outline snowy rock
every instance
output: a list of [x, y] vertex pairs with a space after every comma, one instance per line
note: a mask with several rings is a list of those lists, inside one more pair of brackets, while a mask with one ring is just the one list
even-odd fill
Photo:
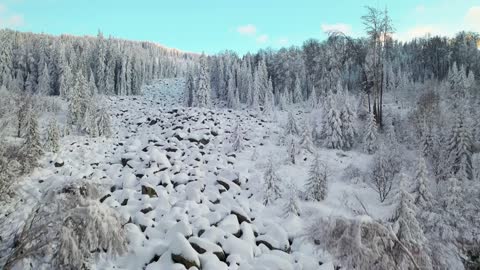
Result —
[[190, 269], [191, 267], [195, 267], [200, 268], [200, 260], [198, 254], [192, 247], [188, 241], [180, 233], [176, 233], [171, 242], [170, 243], [171, 258], [173, 262], [181, 264], [185, 266], [185, 268]]

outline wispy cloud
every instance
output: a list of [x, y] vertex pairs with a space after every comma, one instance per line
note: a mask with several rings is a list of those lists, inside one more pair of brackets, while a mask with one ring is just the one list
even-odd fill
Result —
[[465, 23], [469, 29], [469, 30], [478, 31], [480, 32], [480, 6], [474, 6], [469, 9], [465, 17]]
[[285, 37], [281, 37], [283, 38], [280, 38], [276, 41], [277, 45], [281, 46], [285, 46], [288, 45], [289, 41], [289, 39]]
[[352, 29], [351, 25], [346, 24], [342, 23], [338, 23], [336, 24], [322, 24], [321, 27], [322, 31], [328, 33], [328, 32], [337, 31], [341, 32], [345, 34], [350, 35], [352, 31]]
[[267, 43], [269, 39], [268, 35], [264, 34], [261, 35], [256, 38], [257, 43], [262, 44], [266, 43], [266, 41]]
[[24, 25], [24, 20], [23, 15], [19, 14], [16, 14], [9, 11], [6, 5], [0, 3], [0, 29], [3, 28], [15, 28]]
[[252, 24], [249, 24], [245, 25], [237, 27], [237, 32], [243, 35], [245, 35], [254, 36], [257, 32], [256, 26]]

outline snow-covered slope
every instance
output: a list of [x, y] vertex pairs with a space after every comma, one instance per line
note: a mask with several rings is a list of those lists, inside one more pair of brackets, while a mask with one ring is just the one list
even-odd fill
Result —
[[[95, 138], [68, 136], [62, 139], [62, 150], [57, 154], [47, 154], [43, 159], [40, 167], [25, 179], [17, 191], [24, 201], [22, 206], [9, 216], [17, 226], [11, 226], [13, 233], [25, 218], [33, 205], [50, 189], [84, 179], [96, 184], [102, 192], [101, 202], [115, 209], [122, 217], [128, 240], [128, 253], [118, 258], [100, 257], [96, 263], [97, 269], [312, 269], [333, 269], [333, 265], [325, 252], [319, 252], [304, 233], [303, 228], [314, 215], [351, 215], [350, 203], [345, 198], [354, 193], [368, 205], [378, 204], [367, 186], [342, 180], [343, 170], [353, 162], [362, 170], [370, 161], [368, 156], [352, 152], [345, 153], [331, 150], [319, 150], [321, 159], [331, 168], [329, 191], [326, 201], [320, 203], [300, 202], [301, 216], [284, 215], [285, 199], [278, 199], [273, 205], [263, 206], [263, 172], [269, 158], [273, 159], [278, 173], [285, 183], [291, 183], [303, 191], [312, 154], [302, 154], [295, 165], [286, 164], [286, 148], [278, 143], [286, 113], [279, 113], [274, 121], [256, 112], [221, 109], [214, 110], [183, 107], [181, 101], [184, 81], [180, 79], [158, 81], [144, 88], [144, 96], [109, 97], [106, 104], [111, 112], [114, 135], [110, 138]], [[231, 144], [232, 132], [238, 123], [242, 126], [245, 149], [234, 153]], [[296, 113], [299, 119], [306, 117], [300, 108]], [[377, 208], [376, 213], [383, 213]]]

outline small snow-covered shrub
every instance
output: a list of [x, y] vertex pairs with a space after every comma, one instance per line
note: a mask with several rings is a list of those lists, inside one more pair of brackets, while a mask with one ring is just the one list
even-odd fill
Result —
[[50, 191], [43, 200], [32, 212], [21, 231], [16, 237], [15, 246], [5, 265], [5, 269], [23, 267], [27, 263], [35, 269], [77, 269], [88, 268], [94, 254], [98, 252], [104, 252], [114, 255], [125, 253], [126, 239], [122, 225], [113, 209], [98, 202], [96, 189], [92, 185], [84, 184], [77, 186], [68, 186], [56, 191]]

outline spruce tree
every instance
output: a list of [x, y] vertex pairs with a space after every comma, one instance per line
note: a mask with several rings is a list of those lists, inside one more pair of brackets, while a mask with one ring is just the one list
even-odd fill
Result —
[[447, 148], [450, 165], [450, 172], [454, 175], [461, 181], [472, 180], [472, 141], [470, 131], [468, 127], [463, 114], [459, 112], [457, 115], [449, 136]]
[[343, 142], [344, 149], [348, 149], [352, 148], [355, 140], [355, 136], [356, 132], [354, 121], [355, 117], [354, 113], [351, 108], [349, 103], [346, 99], [342, 108], [341, 115], [340, 120], [341, 118], [341, 126]]
[[432, 204], [433, 197], [429, 190], [427, 185], [429, 181], [427, 174], [428, 173], [424, 157], [419, 157], [417, 162], [417, 166], [415, 176], [415, 187], [413, 193], [414, 198], [414, 202], [417, 207], [425, 209], [426, 208], [430, 208]]
[[38, 80], [38, 84], [37, 93], [41, 95], [50, 95], [51, 93], [50, 78], [49, 71], [47, 67], [47, 64], [45, 63], [40, 74], [40, 76]]
[[60, 131], [57, 122], [55, 118], [52, 118], [49, 123], [47, 131], [47, 136], [45, 145], [45, 149], [54, 153], [58, 152], [60, 147], [59, 143], [60, 135]]
[[287, 138], [288, 145], [287, 150], [288, 156], [288, 160], [291, 164], [295, 164], [295, 162], [297, 151], [296, 143], [293, 136], [289, 136], [289, 138]]
[[97, 120], [98, 128], [98, 135], [101, 136], [109, 137], [112, 135], [111, 126], [111, 122], [110, 117], [107, 110], [105, 108], [101, 108], [98, 112]]
[[287, 217], [294, 216], [300, 216], [300, 209], [298, 203], [298, 194], [297, 196], [298, 191], [296, 187], [293, 183], [291, 183], [291, 182], [287, 184], [287, 188], [285, 192], [287, 193], [285, 197], [286, 201], [284, 208], [284, 217], [289, 218]]
[[295, 80], [294, 90], [293, 101], [295, 103], [299, 103], [303, 102], [303, 96], [300, 81], [298, 77], [296, 77]]
[[377, 139], [378, 135], [377, 126], [374, 115], [371, 112], [367, 115], [366, 126], [363, 137], [363, 148], [366, 153], [371, 154], [375, 152], [377, 148]]
[[311, 153], [313, 153], [315, 148], [314, 147], [312, 136], [312, 132], [307, 122], [305, 122], [304, 125], [303, 130], [301, 135], [300, 148], [305, 151]]
[[264, 174], [264, 194], [265, 192], [264, 200], [264, 204], [267, 205], [271, 204], [274, 201], [280, 197], [281, 191], [279, 186], [281, 181], [275, 170], [272, 159], [271, 158], [268, 162], [266, 170]]
[[271, 79], [269, 79], [268, 82], [268, 86], [266, 90], [264, 104], [264, 111], [262, 111], [266, 114], [271, 114], [274, 108], [274, 99], [273, 88]]
[[324, 130], [326, 138], [325, 139], [325, 146], [329, 148], [338, 149], [343, 148], [344, 143], [344, 139], [342, 135], [342, 131], [341, 126], [342, 128], [341, 118], [340, 114], [337, 109], [337, 105], [335, 100], [331, 92], [328, 97], [328, 103], [326, 119], [324, 123]]
[[293, 115], [292, 111], [290, 111], [288, 112], [288, 116], [287, 123], [285, 129], [285, 136], [287, 136], [292, 135], [292, 136], [300, 134], [299, 133], [299, 132], [294, 115]]
[[200, 64], [199, 77], [196, 84], [196, 88], [194, 101], [193, 105], [197, 107], [209, 107], [211, 102], [210, 97], [211, 92], [210, 85], [210, 77], [208, 73], [208, 65], [206, 57], [203, 53], [200, 59]]
[[36, 166], [38, 160], [43, 152], [42, 143], [41, 145], [38, 123], [38, 119], [35, 112], [30, 115], [31, 120], [26, 133], [24, 145], [22, 150], [25, 155], [26, 161], [24, 165], [24, 172], [29, 172], [32, 168]]
[[233, 152], [234, 151], [242, 151], [244, 148], [244, 142], [243, 133], [241, 127], [239, 123], [238, 122], [232, 134], [232, 140], [231, 138]]
[[308, 101], [308, 105], [312, 110], [317, 108], [318, 106], [318, 102], [316, 90], [314, 86], [312, 86], [312, 88]]
[[[430, 258], [425, 250], [427, 241], [420, 225], [416, 217], [416, 212], [417, 208], [415, 206], [413, 197], [402, 187], [400, 194], [400, 202], [396, 210], [394, 228], [395, 226], [398, 240], [413, 254], [416, 263], [423, 269], [432, 269], [432, 266]], [[402, 269], [414, 269], [414, 266], [411, 260], [407, 255], [402, 247], [395, 245], [394, 251], [398, 266]]]
[[306, 183], [306, 187], [307, 197], [312, 200], [321, 201], [325, 199], [327, 195], [328, 187], [328, 174], [326, 165], [320, 161], [318, 154], [316, 154], [314, 159], [311, 165], [309, 172], [309, 177]]

